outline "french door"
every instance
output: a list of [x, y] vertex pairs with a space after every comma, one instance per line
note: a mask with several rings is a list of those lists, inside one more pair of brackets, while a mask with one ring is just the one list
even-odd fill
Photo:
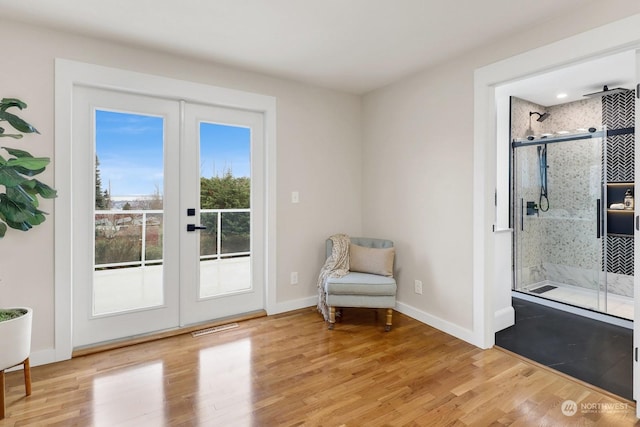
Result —
[[[263, 161], [253, 161], [264, 157], [263, 128], [263, 116], [259, 113], [205, 105], [183, 103], [184, 115], [184, 140], [181, 146], [181, 251], [180, 255], [181, 263], [181, 324], [191, 324], [221, 317], [258, 310], [264, 308], [264, 287], [259, 279], [264, 273], [264, 245], [257, 244], [264, 241], [264, 191], [260, 191], [260, 177], [264, 176]], [[218, 153], [223, 151], [228, 153], [222, 165]], [[249, 196], [243, 189], [251, 190]]]
[[187, 325], [264, 308], [264, 287], [258, 278], [264, 272], [264, 239], [263, 160], [263, 114], [103, 89], [78, 86], [74, 89], [73, 116], [72, 192], [73, 238], [73, 346], [78, 347]]

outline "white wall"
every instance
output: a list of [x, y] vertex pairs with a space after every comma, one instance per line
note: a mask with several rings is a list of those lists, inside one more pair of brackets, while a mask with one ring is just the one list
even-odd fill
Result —
[[[398, 250], [397, 266], [399, 287], [398, 296], [400, 310], [464, 339], [473, 340], [473, 332], [474, 326], [473, 249], [473, 210], [474, 70], [483, 66], [625, 17], [640, 12], [640, 4], [626, 1], [591, 2], [570, 16], [563, 16], [535, 27], [525, 28], [519, 33], [370, 93], [364, 97], [363, 106], [365, 147], [363, 153], [363, 230], [365, 234], [385, 236], [395, 240]], [[423, 295], [414, 294], [413, 287], [415, 278], [423, 281]], [[486, 201], [493, 200], [493, 188], [486, 188]], [[488, 258], [488, 266], [493, 266], [493, 260]], [[485, 228], [491, 229], [490, 221]]]
[[[0, 97], [18, 97], [30, 105], [22, 116], [38, 128], [42, 135], [25, 138], [20, 142], [1, 140], [3, 144], [27, 149], [35, 155], [53, 157], [54, 113], [54, 61], [57, 57], [275, 96], [277, 103], [277, 299], [279, 311], [312, 305], [315, 300], [317, 275], [324, 259], [324, 239], [333, 233], [342, 232], [358, 235], [361, 231], [361, 97], [267, 76], [156, 52], [38, 28], [13, 22], [4, 22], [0, 27], [0, 39], [4, 40], [0, 84]], [[49, 350], [54, 346], [54, 261], [53, 202], [46, 201], [43, 209], [52, 213], [44, 224], [26, 233], [11, 230], [0, 242], [0, 306], [28, 305], [34, 308], [33, 352]], [[300, 204], [290, 204], [290, 194], [292, 190], [300, 191]], [[291, 270], [299, 273], [299, 284], [295, 286], [288, 284]], [[52, 183], [54, 173], [51, 167], [43, 176], [45, 182]], [[331, 210], [329, 206], [341, 206]]]
[[[583, 9], [524, 31], [376, 91], [363, 98], [218, 65], [5, 21], [0, 28], [3, 43], [0, 96], [21, 98], [30, 105], [24, 116], [39, 128], [42, 134], [14, 145], [24, 147], [35, 154], [53, 156], [54, 58], [58, 57], [276, 96], [278, 106], [277, 135], [277, 300], [283, 310], [313, 304], [316, 276], [324, 258], [323, 241], [330, 234], [341, 232], [391, 238], [396, 241], [400, 309], [467, 340], [474, 320], [472, 279], [473, 121], [473, 73], [476, 68], [640, 11], [640, 3], [626, 0], [588, 1]], [[27, 305], [35, 308], [33, 351], [50, 349], [53, 345], [53, 219], [49, 221], [28, 233], [10, 233], [0, 244], [0, 306]], [[420, 297], [413, 293], [413, 279], [424, 281], [424, 294]], [[289, 286], [289, 272], [299, 271], [300, 285]], [[290, 204], [290, 191], [300, 191], [300, 204]], [[52, 182], [52, 168], [44, 176], [45, 182]], [[50, 212], [53, 203], [43, 204]]]

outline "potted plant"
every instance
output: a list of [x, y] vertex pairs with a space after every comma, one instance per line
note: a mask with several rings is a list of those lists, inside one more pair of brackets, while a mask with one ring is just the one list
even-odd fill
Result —
[[2, 343], [3, 349], [0, 353], [0, 371], [22, 363], [29, 355], [30, 350], [32, 315], [32, 308], [14, 308], [0, 309], [0, 343]]
[[[0, 186], [4, 186], [4, 192], [0, 192], [0, 238], [4, 237], [8, 227], [18, 230], [27, 231], [33, 227], [44, 222], [46, 213], [38, 209], [39, 204], [38, 195], [44, 198], [56, 198], [56, 191], [47, 185], [32, 177], [43, 172], [51, 160], [47, 157], [34, 157], [26, 151], [2, 146], [2, 150], [8, 154], [7, 158], [0, 153]], [[0, 122], [8, 122], [18, 133], [5, 133], [5, 129], [0, 126], [0, 137], [19, 139], [25, 134], [32, 133], [39, 133], [37, 129], [16, 115], [6, 110], [13, 108], [23, 109], [28, 106], [18, 99], [10, 98], [3, 98], [0, 102]]]
[[5, 390], [4, 371], [9, 368], [22, 364], [24, 372], [25, 393], [28, 397], [31, 393], [31, 379], [29, 358], [31, 345], [32, 308], [10, 308], [8, 309], [0, 309], [0, 343], [2, 343], [2, 351], [0, 351], [0, 421], [5, 417], [5, 401], [4, 396]]
[[[33, 177], [43, 172], [51, 161], [47, 157], [35, 157], [23, 150], [2, 146], [0, 150], [0, 238], [4, 237], [9, 228], [26, 231], [44, 222], [46, 213], [40, 210], [38, 196], [45, 198], [56, 198], [56, 190]], [[4, 370], [20, 364], [24, 364], [26, 395], [31, 393], [29, 358], [31, 343], [32, 309], [27, 307], [0, 309], [0, 341], [2, 348], [0, 352], [0, 404], [0, 419], [4, 418]], [[0, 137], [16, 139], [22, 138], [23, 134], [38, 133], [37, 129], [9, 110], [15, 108], [22, 110], [28, 106], [20, 100], [12, 98], [2, 98], [0, 102]], [[6, 132], [2, 122], [8, 123], [14, 130]]]

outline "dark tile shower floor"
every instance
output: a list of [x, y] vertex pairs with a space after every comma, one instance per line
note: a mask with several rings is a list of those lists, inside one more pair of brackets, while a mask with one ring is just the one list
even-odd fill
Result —
[[551, 308], [513, 297], [513, 306], [515, 310], [515, 325], [496, 333], [496, 345], [532, 360], [630, 400], [633, 398], [632, 376], [633, 330], [609, 324]]

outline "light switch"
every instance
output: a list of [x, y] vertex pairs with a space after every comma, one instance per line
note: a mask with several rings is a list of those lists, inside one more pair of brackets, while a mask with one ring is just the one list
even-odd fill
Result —
[[299, 203], [299, 192], [297, 191], [293, 191], [291, 194], [291, 202], [294, 203]]

